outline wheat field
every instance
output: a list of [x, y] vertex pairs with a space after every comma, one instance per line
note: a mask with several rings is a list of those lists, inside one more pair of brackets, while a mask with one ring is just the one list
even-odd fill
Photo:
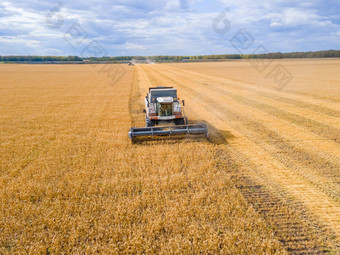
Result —
[[[322, 254], [339, 252], [340, 224], [339, 186], [340, 154], [340, 75], [337, 71], [340, 66], [340, 60], [279, 60], [293, 72], [294, 80], [280, 92], [247, 62], [159, 64], [130, 66], [122, 65], [0, 65], [0, 254], [78, 254], [91, 253], [114, 254], [129, 253], [174, 254]], [[191, 122], [207, 122], [211, 138], [153, 141], [131, 144], [127, 134], [131, 126], [144, 126], [143, 99], [148, 87], [164, 85], [178, 88], [180, 98], [186, 101], [185, 111]]]

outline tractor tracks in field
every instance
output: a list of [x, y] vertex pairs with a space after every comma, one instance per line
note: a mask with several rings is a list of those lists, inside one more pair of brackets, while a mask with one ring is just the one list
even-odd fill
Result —
[[277, 237], [289, 253], [294, 254], [327, 254], [332, 250], [336, 249], [328, 238], [324, 236], [325, 229], [311, 220], [312, 215], [308, 215], [301, 205], [285, 195], [283, 191], [272, 185], [262, 177], [260, 175], [256, 167], [241, 153], [230, 148], [224, 149], [219, 152], [220, 161], [225, 164], [225, 168], [229, 173], [232, 181], [244, 197], [265, 220], [268, 224], [268, 228], [272, 229]]
[[[297, 166], [298, 164], [301, 172], [306, 172], [305, 176], [309, 179], [314, 179], [319, 186], [324, 182], [328, 183], [329, 187], [329, 192], [335, 199], [339, 200], [340, 165], [339, 154], [340, 146], [333, 141], [316, 135], [311, 132], [306, 132], [304, 128], [293, 125], [287, 121], [260, 111], [229, 97], [227, 93], [216, 87], [216, 92], [213, 97], [216, 100], [205, 98], [209, 101], [206, 107], [210, 107], [210, 111], [213, 112], [217, 109], [222, 109], [228, 113], [226, 120], [231, 123], [235, 123], [240, 122], [245, 123], [247, 127], [246, 131], [250, 137], [257, 137], [254, 141], [272, 146], [272, 150], [276, 156], [280, 156], [284, 163], [287, 164], [286, 158], [290, 157]], [[195, 93], [195, 97], [202, 97], [202, 94], [192, 90], [191, 93]], [[226, 103], [222, 105], [217, 101], [225, 101]], [[198, 85], [189, 83], [191, 88]], [[326, 178], [323, 182], [318, 179]], [[287, 167], [292, 167], [288, 163]], [[204, 94], [209, 96], [209, 93]]]
[[[224, 100], [226, 102], [226, 106], [230, 105], [234, 110], [239, 108], [243, 110], [238, 112], [247, 116], [251, 116], [250, 120], [255, 120], [266, 123], [269, 129], [279, 132], [287, 141], [294, 143], [295, 147], [302, 147], [303, 149], [307, 148], [315, 154], [322, 158], [325, 158], [329, 161], [335, 161], [338, 165], [340, 162], [339, 154], [340, 146], [337, 142], [310, 131], [306, 131], [306, 126], [300, 126], [295, 123], [290, 122], [288, 119], [284, 119], [261, 110], [248, 103], [251, 98], [242, 98], [242, 100], [236, 95], [226, 88], [214, 87], [213, 91], [217, 96], [213, 98]], [[190, 88], [192, 84], [199, 88], [199, 90], [205, 90], [199, 83], [190, 82]], [[339, 175], [340, 171], [339, 168], [334, 168], [335, 172]], [[185, 80], [191, 80], [190, 77]], [[270, 108], [269, 104], [267, 108]]]
[[207, 85], [211, 82], [213, 82], [213, 85], [217, 84], [228, 85], [228, 88], [233, 88], [242, 90], [246, 91], [255, 95], [260, 95], [290, 104], [296, 107], [304, 108], [330, 116], [340, 118], [340, 104], [326, 100], [319, 99], [304, 95], [297, 94], [292, 92], [280, 91], [270, 88], [261, 87], [254, 83], [245, 82], [241, 80], [232, 79], [232, 78], [219, 77], [182, 69], [168, 65], [165, 66], [159, 68], [168, 71], [176, 71], [186, 75], [187, 78], [194, 77], [198, 77], [201, 81]]
[[[215, 90], [226, 96], [239, 102], [240, 104], [249, 106], [273, 116], [287, 121], [302, 127], [307, 128], [312, 132], [320, 136], [334, 141], [340, 144], [340, 118], [332, 116], [324, 116], [309, 110], [293, 108], [288, 106], [288, 104], [278, 103], [270, 97], [268, 99], [262, 95], [252, 93], [254, 87], [248, 87], [247, 91], [241, 90], [239, 85], [236, 85], [229, 82], [222, 83], [218, 80], [211, 80], [214, 92]], [[196, 85], [202, 85], [202, 82], [200, 81], [199, 74], [195, 76], [193, 75], [188, 77], [182, 73], [171, 68], [170, 70], [166, 70], [167, 74], [175, 75], [187, 79], [192, 83], [196, 83]], [[256, 100], [254, 99], [254, 95], [256, 95]], [[328, 123], [334, 124], [329, 126]], [[327, 124], [321, 123], [326, 122]]]
[[[321, 106], [308, 103], [307, 102], [299, 101], [287, 97], [283, 97], [277, 96], [278, 97], [273, 97], [274, 100], [280, 101], [284, 103], [290, 104], [290, 105], [309, 110], [333, 117], [338, 118], [340, 118], [340, 112], [332, 109]], [[267, 97], [272, 95], [270, 95], [263, 93], [263, 95], [267, 96]]]
[[[244, 165], [245, 169], [252, 168], [258, 169], [244, 178], [241, 175], [240, 180], [255, 180], [256, 176], [266, 180], [266, 186], [278, 188], [288, 197], [292, 197], [291, 201], [298, 201], [293, 203], [289, 202], [295, 208], [297, 204], [301, 207], [301, 212], [306, 208], [316, 217], [308, 216], [315, 226], [321, 226], [320, 221], [328, 228], [314, 227], [314, 229], [323, 229], [315, 233], [328, 233], [323, 235], [325, 240], [329, 236], [339, 237], [339, 205], [336, 201], [339, 197], [338, 183], [332, 183], [332, 177], [332, 172], [339, 168], [337, 159], [330, 161], [321, 157], [320, 155], [311, 153], [312, 151], [299, 148], [288, 140], [279, 135], [274, 128], [269, 128], [255, 118], [267, 116], [268, 121], [272, 118], [277, 118], [264, 113], [259, 114], [258, 109], [249, 109], [249, 105], [243, 105], [231, 98], [225, 96], [222, 90], [212, 91], [216, 88], [205, 88], [190, 81], [190, 77], [187, 78], [189, 82], [178, 74], [176, 75], [161, 68], [152, 67], [145, 70], [149, 78], [155, 82], [166, 81], [174, 83], [191, 102], [198, 111], [193, 113], [213, 124], [218, 128], [229, 126], [237, 138], [230, 141], [227, 147], [243, 156], [248, 161], [241, 161], [236, 157], [235, 162]], [[287, 235], [289, 231], [283, 232], [278, 228], [278, 236]], [[235, 101], [229, 107], [228, 100]], [[254, 204], [253, 200], [249, 196], [249, 203]], [[274, 220], [277, 215], [273, 214], [270, 219]], [[267, 216], [264, 203], [263, 213]], [[286, 217], [284, 212], [282, 220], [284, 222]], [[236, 112], [233, 106], [239, 107]], [[297, 239], [294, 243], [302, 243]], [[240, 181], [235, 181], [237, 186]], [[277, 202], [271, 202], [276, 206]], [[237, 176], [234, 180], [239, 180]], [[321, 166], [322, 170], [318, 171]]]
[[[263, 147], [289, 168], [294, 167], [306, 178], [338, 201], [340, 193], [338, 184], [340, 180], [339, 175], [340, 164], [338, 159], [334, 157], [323, 157], [323, 155], [318, 155], [316, 151], [306, 151], [304, 142], [299, 147], [288, 139], [283, 137], [274, 129], [268, 128], [260, 122], [261, 120], [274, 126], [280, 119], [272, 119], [263, 114], [258, 117], [247, 109], [240, 108], [241, 106], [237, 104], [233, 105], [230, 101], [226, 104], [222, 105], [215, 101], [225, 100], [218, 95], [214, 96], [215, 102], [212, 97], [208, 97], [209, 93], [205, 93], [205, 100], [209, 100], [204, 105], [206, 109], [213, 113], [217, 111], [216, 108], [225, 113], [221, 118], [237, 126], [238, 130], [242, 129], [242, 135], [252, 138], [254, 142]], [[203, 94], [193, 90], [193, 86], [189, 86], [190, 94], [195, 96], [195, 98], [202, 98]], [[296, 132], [296, 128], [294, 126], [288, 134], [288, 137], [294, 136]], [[280, 128], [279, 131], [287, 134], [287, 127], [284, 129]], [[237, 108], [241, 109], [241, 113], [236, 111]], [[314, 146], [318, 142], [312, 141]], [[333, 154], [336, 155], [336, 149]], [[175, 80], [179, 83], [182, 81]], [[300, 138], [302, 141], [305, 137]], [[252, 118], [247, 117], [252, 115]], [[290, 159], [287, 162], [287, 157]]]

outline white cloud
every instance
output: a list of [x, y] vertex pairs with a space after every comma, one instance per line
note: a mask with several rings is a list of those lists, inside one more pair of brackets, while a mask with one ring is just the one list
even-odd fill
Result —
[[292, 8], [288, 8], [281, 13], [271, 14], [276, 17], [271, 20], [271, 22], [270, 26], [275, 27], [292, 27], [309, 24], [321, 24], [326, 21], [321, 21], [322, 17], [316, 15], [313, 11], [309, 11], [301, 9]]
[[146, 50], [147, 48], [145, 45], [133, 43], [125, 43], [125, 49], [129, 50], [133, 49], [133, 50], [137, 49], [138, 50]]
[[[308, 50], [319, 49], [327, 44], [329, 48], [338, 48], [338, 39], [335, 35], [340, 29], [338, 12], [329, 12], [336, 8], [327, 8], [322, 6], [318, 0], [301, 1], [289, 0], [265, 0], [258, 2], [251, 0], [147, 0], [84, 0], [81, 5], [74, 1], [65, 1], [60, 11], [64, 21], [60, 28], [54, 29], [47, 25], [46, 18], [51, 9], [57, 6], [58, 1], [54, 2], [38, 0], [8, 0], [0, 4], [0, 46], [2, 51], [12, 52], [18, 51], [30, 54], [37, 54], [41, 52], [64, 55], [79, 55], [84, 45], [73, 48], [62, 38], [73, 24], [79, 24], [86, 33], [88, 38], [84, 42], [96, 40], [112, 55], [134, 55], [203, 54], [236, 53], [235, 49], [230, 48], [229, 40], [239, 29], [246, 28], [256, 39], [257, 43], [265, 43], [266, 48], [270, 51], [279, 51], [304, 50], [303, 44], [312, 45]], [[230, 11], [225, 16], [231, 24], [231, 30], [225, 35], [216, 34], [212, 28], [213, 21], [225, 7], [230, 7]], [[328, 34], [333, 34], [332, 38], [321, 44], [319, 38], [327, 38]], [[195, 12], [198, 2], [200, 8]]]

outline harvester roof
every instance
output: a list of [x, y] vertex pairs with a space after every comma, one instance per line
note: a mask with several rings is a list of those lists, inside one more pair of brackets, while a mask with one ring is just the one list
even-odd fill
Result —
[[166, 97], [170, 97], [174, 99], [175, 100], [177, 100], [177, 89], [176, 89], [172, 87], [158, 87], [154, 88], [150, 88], [149, 90], [150, 98], [151, 102], [154, 102], [158, 99], [156, 98]]
[[170, 89], [175, 89], [173, 87], [159, 86], [157, 87], [150, 87], [149, 89], [149, 93], [151, 90], [155, 90]]

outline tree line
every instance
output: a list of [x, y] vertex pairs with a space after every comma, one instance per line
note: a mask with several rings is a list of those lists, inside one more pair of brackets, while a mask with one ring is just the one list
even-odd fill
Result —
[[83, 59], [77, 56], [0, 56], [0, 61], [3, 62], [39, 62], [58, 61], [73, 61], [71, 62], [78, 61], [83, 61]]
[[340, 57], [340, 50], [328, 50], [324, 51], [295, 52], [284, 53], [278, 52], [274, 53], [258, 54], [232, 54], [210, 55], [186, 56], [168, 56], [164, 55], [160, 56], [130, 56], [108, 57], [97, 57], [83, 58], [76, 56], [0, 56], [0, 62], [66, 62], [89, 61], [94, 62], [98, 61], [111, 62], [134, 61], [132, 60], [141, 61], [166, 62], [196, 61], [220, 60], [237, 59], [271, 59], [294, 58], [325, 58]]

